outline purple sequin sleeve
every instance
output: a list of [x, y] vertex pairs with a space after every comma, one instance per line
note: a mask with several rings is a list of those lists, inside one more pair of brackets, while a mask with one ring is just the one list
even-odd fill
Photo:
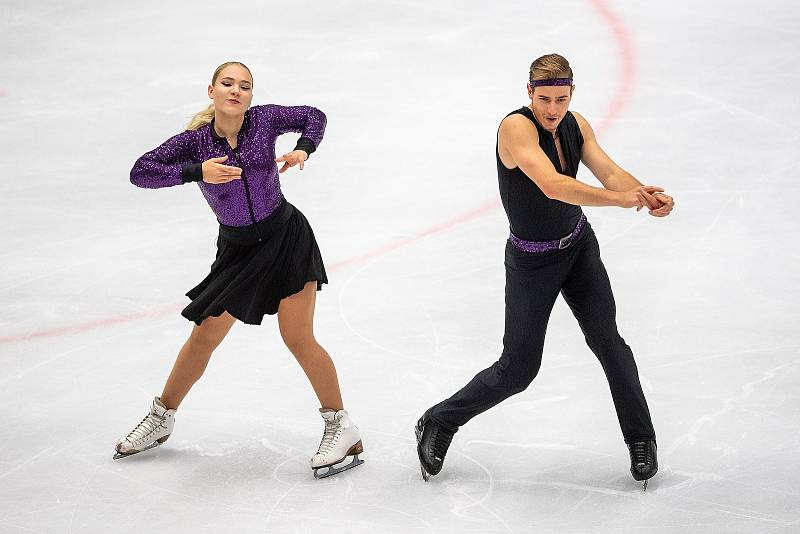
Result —
[[182, 173], [186, 165], [194, 163], [192, 159], [195, 132], [188, 130], [172, 137], [155, 149], [141, 156], [135, 163], [130, 174], [130, 183], [143, 188], [161, 188], [184, 184]]
[[318, 109], [311, 106], [283, 106], [271, 104], [262, 107], [270, 123], [276, 127], [278, 135], [289, 132], [300, 132], [302, 137], [310, 139], [318, 147], [323, 138], [327, 120], [325, 114]]

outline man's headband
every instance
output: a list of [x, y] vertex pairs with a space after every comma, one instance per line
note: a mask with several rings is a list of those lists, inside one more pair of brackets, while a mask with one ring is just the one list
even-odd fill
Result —
[[550, 78], [552, 79], [532, 80], [529, 83], [531, 87], [544, 86], [572, 86], [573, 82], [573, 78]]

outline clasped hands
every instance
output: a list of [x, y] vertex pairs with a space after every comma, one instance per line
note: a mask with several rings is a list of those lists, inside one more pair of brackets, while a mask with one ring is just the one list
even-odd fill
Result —
[[637, 207], [637, 212], [647, 206], [650, 215], [657, 217], [664, 217], [668, 215], [674, 207], [674, 201], [672, 197], [666, 194], [662, 188], [655, 186], [640, 186], [633, 189], [622, 193], [621, 207]]

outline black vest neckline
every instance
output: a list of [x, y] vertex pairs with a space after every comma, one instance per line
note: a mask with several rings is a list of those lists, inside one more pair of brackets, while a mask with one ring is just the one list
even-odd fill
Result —
[[569, 110], [556, 127], [556, 134], [561, 141], [561, 149], [565, 162], [566, 167], [562, 167], [558, 157], [558, 152], [552, 132], [548, 131], [539, 123], [531, 109], [527, 106], [522, 106], [518, 111], [531, 120], [537, 129], [540, 139], [543, 137], [549, 140], [545, 142], [552, 147], [552, 151], [555, 155], [554, 160], [548, 153], [548, 156], [554, 164], [555, 169], [561, 174], [575, 177], [571, 172], [571, 164], [569, 143], [565, 143], [565, 122], [573, 116]]

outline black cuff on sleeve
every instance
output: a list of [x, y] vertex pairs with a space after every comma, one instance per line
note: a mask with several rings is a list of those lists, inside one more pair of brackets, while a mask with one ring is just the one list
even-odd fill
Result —
[[314, 142], [310, 139], [306, 137], [300, 137], [298, 140], [294, 150], [302, 150], [306, 152], [310, 156], [316, 149]]
[[202, 164], [184, 164], [182, 168], [181, 174], [181, 178], [184, 183], [195, 182], [202, 181], [203, 177], [202, 168]]

